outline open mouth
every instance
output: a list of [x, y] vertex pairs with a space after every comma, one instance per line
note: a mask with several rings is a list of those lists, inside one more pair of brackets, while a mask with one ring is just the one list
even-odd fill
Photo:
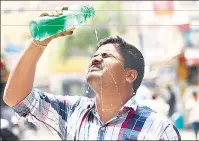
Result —
[[90, 68], [90, 72], [95, 71], [99, 71], [103, 69], [99, 66], [93, 66]]
[[91, 67], [90, 72], [94, 71], [98, 71], [102, 69], [100, 69], [95, 67], [93, 68], [92, 69]]

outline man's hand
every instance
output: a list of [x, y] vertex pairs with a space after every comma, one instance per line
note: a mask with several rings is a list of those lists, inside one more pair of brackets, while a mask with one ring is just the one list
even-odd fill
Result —
[[[50, 41], [59, 37], [67, 36], [68, 35], [72, 35], [75, 28], [72, 28], [72, 29], [62, 32], [50, 37], [51, 38], [48, 38], [42, 41], [34, 40], [37, 44], [44, 46], [47, 46]], [[57, 10], [52, 12], [51, 10], [51, 12], [47, 12], [40, 14], [40, 17], [47, 16], [58, 16], [63, 14], [63, 10], [67, 10], [68, 8], [67, 6], [63, 6], [61, 10]]]
[[[19, 103], [20, 102], [31, 93], [32, 88], [33, 88], [36, 69], [37, 64], [39, 59], [44, 51], [44, 50], [39, 47], [36, 47], [35, 42], [37, 45], [41, 45], [42, 48], [47, 46], [50, 41], [56, 38], [63, 36], [70, 35], [72, 34], [74, 29], [70, 29], [70, 30], [60, 33], [49, 38], [43, 41], [33, 40], [29, 45], [21, 56], [16, 65], [17, 66], [14, 66], [9, 76], [9, 78], [6, 85], [3, 98], [4, 102], [11, 107]], [[63, 13], [61, 12], [55, 11], [57, 12], [45, 13], [44, 13], [39, 16], [57, 16]]]

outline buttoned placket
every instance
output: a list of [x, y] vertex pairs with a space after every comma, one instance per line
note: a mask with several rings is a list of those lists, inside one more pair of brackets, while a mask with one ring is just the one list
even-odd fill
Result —
[[101, 120], [99, 115], [96, 110], [94, 106], [91, 110], [94, 115], [95, 117], [96, 115], [96, 118], [100, 121], [101, 127], [100, 127], [98, 132], [98, 136], [97, 140], [104, 140], [106, 129], [108, 125], [108, 124], [116, 120], [120, 120], [118, 119], [123, 116], [127, 111], [128, 110], [123, 111], [123, 110], [117, 114], [118, 115], [114, 117], [104, 124]]

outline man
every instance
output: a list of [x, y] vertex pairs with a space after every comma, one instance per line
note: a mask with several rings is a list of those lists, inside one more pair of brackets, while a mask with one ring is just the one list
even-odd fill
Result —
[[[112, 37], [101, 40], [98, 45], [98, 49], [92, 57], [86, 76], [88, 83], [96, 93], [96, 98], [92, 99], [76, 96], [56, 96], [41, 91], [37, 89], [33, 89], [33, 84], [36, 66], [38, 61], [44, 50], [50, 41], [61, 36], [71, 35], [74, 29], [56, 35], [43, 41], [32, 40], [29, 46], [22, 55], [18, 63], [11, 73], [4, 94], [4, 101], [15, 110], [18, 115], [28, 118], [35, 124], [39, 123], [43, 123], [52, 128], [59, 134], [62, 140], [134, 140], [142, 140], [146, 139], [165, 140], [180, 140], [180, 136], [177, 130], [167, 118], [159, 115], [149, 108], [139, 106], [134, 99], [136, 91], [140, 85], [144, 75], [144, 59], [140, 51], [133, 46], [129, 44], [119, 37], [114, 38]], [[49, 14], [44, 13], [42, 16]]]
[[174, 91], [173, 91], [171, 86], [169, 85], [168, 84], [167, 89], [170, 95], [169, 100], [166, 102], [168, 103], [170, 108], [169, 109], [168, 116], [170, 117], [175, 113], [176, 103], [176, 99]]
[[188, 100], [186, 104], [186, 110], [190, 111], [189, 112], [189, 123], [191, 123], [193, 131], [194, 131], [195, 136], [196, 140], [198, 140], [199, 124], [199, 111], [198, 113], [199, 109], [199, 97], [196, 91], [194, 91], [193, 90], [191, 99]]

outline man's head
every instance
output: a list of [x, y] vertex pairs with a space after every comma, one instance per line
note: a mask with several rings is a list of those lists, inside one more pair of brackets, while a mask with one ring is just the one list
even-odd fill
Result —
[[114, 83], [119, 86], [127, 84], [128, 84], [134, 87], [133, 88], [134, 92], [136, 92], [142, 81], [144, 74], [144, 68], [145, 66], [144, 59], [141, 53], [137, 48], [132, 45], [128, 43], [118, 36], [116, 38], [112, 37], [110, 37], [103, 39], [98, 43], [97, 50], [94, 54], [91, 61], [87, 74], [87, 80], [90, 85], [95, 85], [96, 81], [102, 80], [104, 84], [105, 83]]
[[192, 94], [192, 95], [195, 101], [196, 100], [197, 102], [198, 98], [198, 95], [196, 91], [195, 90]]
[[167, 87], [168, 91], [172, 91], [171, 85], [169, 84], [165, 87]]

